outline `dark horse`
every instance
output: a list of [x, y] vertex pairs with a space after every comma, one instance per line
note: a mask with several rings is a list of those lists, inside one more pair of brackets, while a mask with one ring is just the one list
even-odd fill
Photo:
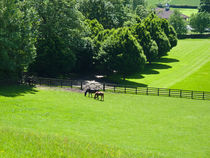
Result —
[[101, 100], [104, 100], [104, 92], [98, 91], [95, 93], [94, 99], [99, 99], [99, 96], [101, 96]]
[[86, 90], [84, 94], [86, 96], [88, 92], [88, 96], [90, 96], [90, 94], [92, 98], [92, 94], [97, 92], [99, 90], [93, 90], [89, 88], [89, 89]]

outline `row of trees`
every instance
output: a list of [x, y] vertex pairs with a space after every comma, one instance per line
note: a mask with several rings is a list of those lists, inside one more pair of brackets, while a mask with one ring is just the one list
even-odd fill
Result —
[[3, 0], [0, 3], [0, 18], [1, 22], [0, 29], [0, 75], [2, 78], [11, 77], [20, 77], [22, 72], [27, 70], [37, 75], [55, 77], [68, 74], [72, 72], [78, 73], [91, 71], [105, 73], [112, 73], [115, 71], [124, 75], [142, 70], [146, 62], [151, 62], [157, 58], [167, 54], [171, 48], [177, 44], [176, 34], [173, 28], [166, 20], [158, 18], [156, 15], [152, 14], [145, 18], [150, 12], [141, 12], [146, 4], [144, 0], [140, 1], [114, 0], [56, 0], [51, 1], [45, 0], [29, 0], [25, 1], [9, 0], [11, 1]]

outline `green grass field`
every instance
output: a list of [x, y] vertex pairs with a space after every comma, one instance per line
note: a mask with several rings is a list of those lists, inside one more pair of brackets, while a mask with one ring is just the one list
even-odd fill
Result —
[[[154, 87], [165, 88], [169, 88], [171, 87], [176, 88], [196, 90], [203, 91], [210, 91], [210, 81], [209, 83], [210, 75], [209, 71], [210, 69], [210, 64], [208, 64], [210, 60], [210, 39], [187, 39], [183, 40], [179, 40], [178, 45], [170, 51], [168, 56], [166, 56], [155, 62], [151, 65], [147, 64], [143, 73], [134, 75], [127, 77], [125, 81], [120, 80], [120, 76], [114, 76], [110, 79], [117, 82], [123, 84]], [[197, 74], [200, 75], [199, 79], [206, 82], [201, 82], [196, 78]]]
[[[188, 9], [178, 8], [180, 9], [176, 8], [177, 11], [178, 9], [181, 13], [190, 17], [192, 14], [195, 14], [199, 11], [196, 9]], [[173, 10], [175, 10], [175, 8], [170, 8]]]
[[187, 77], [183, 80], [173, 85], [171, 88], [186, 89], [193, 90], [197, 90], [210, 91], [210, 89], [208, 85], [210, 85], [210, 78], [209, 74], [210, 66], [210, 61], [207, 63], [195, 72], [191, 74], [191, 75]]
[[55, 157], [92, 158], [111, 157], [115, 158], [120, 157], [129, 158], [133, 158], [137, 157], [142, 158], [152, 157], [169, 158], [196, 158], [200, 157], [205, 158], [210, 157], [210, 128], [209, 124], [210, 120], [210, 107], [209, 101], [202, 101], [186, 99], [161, 97], [118, 94], [106, 93], [104, 102], [95, 100], [93, 98], [85, 97], [83, 93], [75, 93], [58, 89], [39, 88], [33, 89], [19, 86], [17, 87], [8, 87], [0, 88], [0, 157], [4, 158], [23, 157]]
[[200, 0], [147, 0], [148, 5], [151, 6], [155, 6], [157, 4], [163, 3], [164, 4], [168, 2], [169, 4], [180, 5], [187, 5], [198, 6], [200, 4]]

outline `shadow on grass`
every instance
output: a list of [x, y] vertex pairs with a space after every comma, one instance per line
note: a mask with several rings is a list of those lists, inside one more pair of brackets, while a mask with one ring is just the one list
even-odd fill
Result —
[[[103, 78], [103, 81], [109, 83], [117, 84], [122, 85], [120, 86], [127, 85], [137, 87], [147, 87], [147, 85], [142, 83], [139, 83], [127, 80], [123, 80], [122, 77], [123, 76], [117, 75], [112, 75], [114, 76], [110, 76], [106, 78]], [[141, 76], [138, 77], [140, 77], [142, 76], [139, 74], [136, 74]]]
[[[158, 59], [154, 62], [151, 64], [147, 63], [143, 71], [126, 77], [126, 79], [140, 79], [144, 78], [144, 75], [154, 75], [159, 74], [159, 71], [157, 70], [165, 69], [169, 69], [173, 67], [169, 65], [166, 64], [168, 63], [179, 62], [179, 60], [171, 58], [163, 58], [165, 57]], [[116, 83], [125, 85], [129, 85], [141, 87], [147, 87], [147, 85], [142, 83], [133, 82], [128, 80], [124, 80], [123, 81], [122, 76], [118, 75], [113, 75], [115, 76], [109, 77], [109, 79], [110, 81]]]
[[8, 86], [0, 86], [0, 96], [10, 97], [23, 96], [25, 96], [23, 95], [28, 93], [32, 94], [36, 94], [34, 93], [39, 92], [33, 88], [35, 88], [34, 86], [20, 85], [10, 85]]
[[157, 59], [156, 62], [167, 63], [179, 62], [179, 60], [171, 58], [159, 58], [161, 59]]

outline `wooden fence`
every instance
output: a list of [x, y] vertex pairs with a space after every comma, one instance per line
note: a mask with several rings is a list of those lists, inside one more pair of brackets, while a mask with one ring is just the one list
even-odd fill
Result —
[[110, 92], [119, 93], [133, 94], [140, 95], [160, 96], [175, 97], [180, 98], [184, 98], [202, 100], [210, 100], [210, 92], [204, 91], [196, 91], [177, 89], [160, 88], [148, 87], [138, 87], [134, 86], [122, 85], [106, 83], [98, 83], [100, 82], [94, 83], [89, 83], [85, 81], [81, 80], [66, 80], [62, 79], [42, 78], [33, 78], [29, 83], [33, 84], [51, 86], [57, 86], [67, 88], [76, 88], [82, 90], [84, 90], [88, 88], [96, 89]]

